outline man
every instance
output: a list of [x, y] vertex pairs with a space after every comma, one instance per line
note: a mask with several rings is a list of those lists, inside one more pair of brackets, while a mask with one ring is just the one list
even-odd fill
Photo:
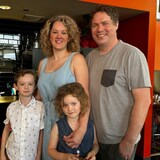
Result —
[[151, 85], [148, 67], [146, 59], [143, 53], [137, 48], [129, 44], [125, 43], [117, 38], [117, 31], [119, 24], [119, 14], [116, 8], [104, 6], [99, 6], [92, 12], [91, 19], [91, 30], [92, 36], [99, 47], [91, 51], [87, 57], [90, 75], [90, 85], [91, 107], [91, 117], [95, 124], [97, 132], [98, 139], [100, 147], [100, 152], [99, 152], [101, 160], [125, 160], [127, 159], [134, 160], [137, 145], [140, 138], [140, 133], [144, 123], [148, 110], [151, 101], [150, 98], [150, 89]]

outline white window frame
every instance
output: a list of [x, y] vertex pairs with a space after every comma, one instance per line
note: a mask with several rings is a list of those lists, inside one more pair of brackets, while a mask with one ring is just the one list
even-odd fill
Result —
[[157, 7], [156, 16], [157, 20], [160, 20], [160, 0], [157, 0]]

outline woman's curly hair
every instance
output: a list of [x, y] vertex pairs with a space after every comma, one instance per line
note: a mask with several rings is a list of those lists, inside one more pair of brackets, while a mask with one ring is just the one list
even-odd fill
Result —
[[48, 20], [44, 26], [40, 33], [40, 44], [42, 49], [44, 53], [47, 57], [51, 57], [54, 53], [53, 52], [52, 45], [50, 39], [50, 32], [54, 23], [58, 21], [64, 23], [62, 24], [66, 27], [68, 35], [70, 40], [67, 45], [67, 50], [70, 52], [79, 52], [80, 50], [80, 31], [77, 24], [71, 17], [64, 15], [58, 15], [60, 16], [55, 16]]
[[74, 83], [69, 83], [62, 86], [58, 89], [57, 94], [54, 100], [55, 109], [57, 113], [60, 116], [58, 117], [62, 117], [64, 115], [63, 111], [62, 107], [63, 109], [64, 103], [64, 97], [68, 95], [72, 95], [72, 96], [77, 98], [79, 100], [81, 107], [81, 109], [80, 116], [84, 116], [87, 111], [89, 107], [88, 101], [88, 97], [84, 89], [81, 84], [77, 82], [72, 82]]

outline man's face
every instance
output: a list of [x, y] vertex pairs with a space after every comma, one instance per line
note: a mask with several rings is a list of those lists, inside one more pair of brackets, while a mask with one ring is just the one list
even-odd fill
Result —
[[116, 32], [118, 28], [118, 24], [113, 23], [113, 22], [110, 17], [110, 16], [106, 15], [108, 14], [104, 12], [97, 12], [93, 17], [91, 27], [92, 36], [96, 43], [100, 46], [107, 45], [109, 41], [111, 41], [115, 39], [116, 37], [117, 39], [117, 34]]

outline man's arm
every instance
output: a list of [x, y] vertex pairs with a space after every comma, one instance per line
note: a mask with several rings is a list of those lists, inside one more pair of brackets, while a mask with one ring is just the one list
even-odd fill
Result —
[[120, 144], [120, 152], [124, 158], [130, 158], [133, 152], [135, 143], [137, 138], [143, 127], [148, 111], [151, 101], [150, 92], [150, 88], [140, 88], [136, 89], [133, 89], [132, 93], [134, 98], [134, 103], [131, 114], [128, 128], [124, 137]]

